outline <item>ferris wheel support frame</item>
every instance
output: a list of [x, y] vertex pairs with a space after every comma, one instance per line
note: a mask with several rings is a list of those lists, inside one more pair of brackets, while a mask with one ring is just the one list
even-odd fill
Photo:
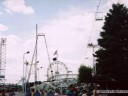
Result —
[[[66, 73], [64, 74], [68, 74], [65, 76], [67, 77], [69, 73], [68, 68], [69, 67], [65, 66], [67, 65], [62, 62], [57, 60], [57, 61], [52, 62], [48, 67], [47, 70], [47, 77], [48, 75], [47, 81], [51, 81], [55, 79], [55, 77], [58, 82], [59, 78], [59, 73], [58, 75], [59, 71], [59, 66], [58, 68], [59, 64], [61, 64], [61, 66], [62, 64], [65, 69]], [[55, 73], [57, 74], [51, 74], [51, 76], [49, 75], [50, 67], [51, 66], [55, 64], [58, 64], [56, 65], [57, 69], [58, 70], [51, 69], [57, 72]], [[53, 68], [53, 67], [52, 66], [52, 68]], [[60, 73], [60, 75], [61, 75], [61, 74]]]

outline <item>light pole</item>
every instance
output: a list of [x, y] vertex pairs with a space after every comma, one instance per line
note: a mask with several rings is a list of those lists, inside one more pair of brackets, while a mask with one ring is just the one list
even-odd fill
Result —
[[40, 70], [42, 67], [38, 68], [37, 67], [38, 73], [38, 82], [39, 80]]
[[26, 95], [27, 86], [26, 88], [27, 84], [26, 86], [27, 81], [26, 83], [27, 79], [26, 80], [27, 76], [27, 71], [29, 63], [26, 61], [25, 64], [26, 65], [25, 70], [25, 78], [24, 76], [25, 84], [25, 93]]
[[23, 91], [23, 95], [25, 96], [26, 89], [26, 85], [24, 85], [25, 81], [25, 80], [24, 67], [25, 62], [24, 58], [25, 60], [25, 55], [30, 53], [30, 51], [28, 51], [24, 53], [23, 56], [23, 85], [22, 83]]
[[[95, 60], [94, 56], [93, 56], [93, 70], [92, 75], [94, 76], [96, 73], [96, 67]], [[95, 45], [91, 43], [90, 44], [89, 42], [88, 47], [92, 47], [93, 50], [91, 51], [93, 51], [93, 55], [94, 55], [94, 50], [98, 45]]]
[[36, 65], [35, 70], [35, 74], [34, 72], [36, 79], [35, 77], [34, 84], [34, 90], [36, 86], [37, 76], [37, 65], [39, 62], [40, 61], [36, 61], [34, 65]]

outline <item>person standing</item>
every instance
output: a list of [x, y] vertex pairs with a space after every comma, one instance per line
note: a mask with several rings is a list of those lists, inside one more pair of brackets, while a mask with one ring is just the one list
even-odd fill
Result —
[[5, 94], [5, 90], [3, 90], [1, 96], [7, 96]]
[[31, 96], [35, 96], [35, 89], [33, 89], [35, 88], [31, 89]]
[[47, 90], [44, 90], [44, 96], [47, 96]]
[[65, 95], [70, 96], [76, 96], [75, 91], [74, 85], [72, 84], [68, 87], [68, 91], [67, 89]]
[[42, 88], [40, 91], [41, 96], [44, 96], [44, 90]]
[[60, 95], [60, 91], [58, 87], [57, 89], [56, 87], [54, 96], [56, 96]]
[[47, 96], [54, 96], [54, 93], [52, 89], [48, 89], [50, 90], [48, 91]]
[[31, 94], [30, 90], [27, 90], [25, 96], [31, 96]]
[[87, 96], [87, 91], [85, 90], [83, 90], [83, 92], [82, 96]]
[[36, 89], [35, 96], [41, 96], [41, 93], [37, 90]]

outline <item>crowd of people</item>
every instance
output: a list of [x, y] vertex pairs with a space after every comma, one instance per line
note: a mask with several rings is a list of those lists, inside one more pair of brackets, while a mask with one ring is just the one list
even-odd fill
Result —
[[42, 90], [44, 89], [38, 90], [32, 89], [27, 91], [25, 96], [96, 96], [96, 94], [92, 91], [90, 91], [85, 88], [81, 87], [77, 87], [72, 84], [67, 88], [57, 88], [53, 89], [51, 88], [47, 90]]
[[48, 90], [40, 89], [41, 90], [37, 89], [39, 90], [32, 88], [33, 89], [29, 89], [24, 93], [21, 91], [14, 91], [16, 92], [12, 91], [11, 91], [7, 94], [5, 94], [4, 90], [2, 94], [0, 95], [2, 96], [97, 96], [91, 89], [91, 91], [86, 89], [86, 88], [81, 87], [77, 87], [72, 84], [67, 88], [58, 88], [52, 89], [54, 88], [49, 88]]

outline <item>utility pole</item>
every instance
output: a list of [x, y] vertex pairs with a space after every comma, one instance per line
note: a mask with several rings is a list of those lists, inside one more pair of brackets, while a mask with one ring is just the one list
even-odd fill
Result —
[[23, 88], [23, 92], [24, 96], [25, 96], [26, 92], [26, 74], [24, 64], [25, 66], [25, 55], [31, 53], [28, 51], [24, 53], [23, 56], [23, 82], [22, 86]]
[[36, 41], [35, 52], [35, 83], [37, 80], [37, 51], [38, 39], [38, 28], [37, 27], [38, 27], [36, 23]]
[[[94, 56], [93, 56], [93, 66], [92, 75], [94, 76], [96, 73], [96, 67], [95, 60]], [[91, 43], [90, 44], [89, 42], [88, 47], [91, 47], [93, 52], [93, 55], [94, 55], [95, 49], [98, 45], [95, 45]]]
[[7, 39], [5, 38], [1, 38], [0, 47], [0, 84], [3, 85], [3, 90], [5, 86], [5, 76], [6, 62], [6, 43]]
[[[34, 66], [34, 82], [37, 81], [37, 63], [40, 61], [37, 61], [37, 54], [38, 56], [37, 51], [38, 47], [37, 49], [38, 41], [38, 36], [37, 23], [36, 25], [36, 39], [35, 46], [33, 54], [32, 59], [30, 66], [30, 69], [28, 75], [27, 82], [29, 82], [30, 76], [32, 72], [31, 73], [32, 69], [32, 66]], [[34, 60], [35, 60], [35, 61], [34, 62]]]

